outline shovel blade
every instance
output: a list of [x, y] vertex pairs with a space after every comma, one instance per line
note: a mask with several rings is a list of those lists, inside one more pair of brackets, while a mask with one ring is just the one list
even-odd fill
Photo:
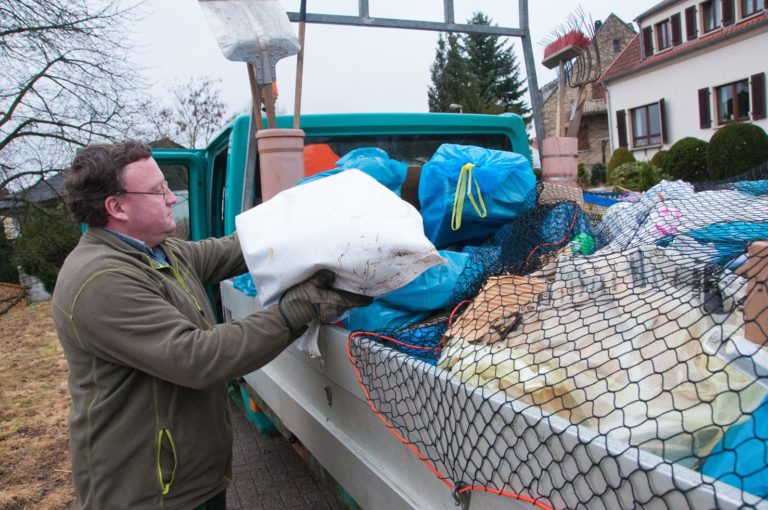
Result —
[[261, 62], [264, 55], [268, 55], [273, 67], [278, 59], [298, 54], [300, 47], [297, 37], [294, 33], [286, 12], [277, 0], [198, 0], [211, 29], [223, 54], [228, 60], [254, 63]]

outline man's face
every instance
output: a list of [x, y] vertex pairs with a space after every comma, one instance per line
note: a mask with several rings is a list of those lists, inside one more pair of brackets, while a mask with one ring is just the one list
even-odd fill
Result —
[[125, 233], [143, 241], [150, 247], [154, 247], [166, 239], [175, 229], [176, 225], [173, 218], [172, 207], [176, 202], [176, 198], [172, 191], [167, 188], [165, 178], [153, 157], [128, 164], [123, 171], [123, 193], [118, 196], [127, 218], [123, 226]]

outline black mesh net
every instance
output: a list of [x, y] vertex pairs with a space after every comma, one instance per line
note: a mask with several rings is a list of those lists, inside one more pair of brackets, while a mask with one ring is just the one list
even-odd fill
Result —
[[424, 321], [391, 331], [357, 332], [350, 337], [348, 349], [371, 404], [395, 435], [407, 444], [456, 495], [481, 489], [529, 502], [543, 508], [727, 508], [764, 506], [768, 492], [768, 355], [762, 346], [768, 334], [768, 243], [758, 242], [768, 238], [768, 192], [765, 165], [736, 180], [707, 184], [664, 183], [650, 192], [607, 208], [586, 206], [572, 188], [547, 185], [536, 189], [536, 205], [498, 230], [494, 237], [474, 251], [456, 286], [452, 307]]

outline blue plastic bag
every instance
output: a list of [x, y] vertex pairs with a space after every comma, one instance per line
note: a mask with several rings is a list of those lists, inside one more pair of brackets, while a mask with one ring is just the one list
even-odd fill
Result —
[[251, 297], [256, 296], [257, 292], [250, 273], [245, 273], [233, 278], [233, 286], [238, 290], [244, 294]]
[[520, 213], [529, 209], [535, 204], [535, 176], [527, 159], [519, 154], [470, 146], [443, 144], [422, 168], [419, 186], [419, 198], [426, 236], [439, 248], [455, 245], [479, 244], [492, 235], [501, 226]]
[[348, 153], [337, 161], [335, 169], [324, 171], [299, 181], [298, 185], [303, 184], [339, 173], [348, 169], [357, 169], [367, 174], [398, 195], [401, 194], [402, 186], [405, 181], [408, 169], [406, 164], [396, 160], [390, 159], [386, 151], [378, 148], [358, 148]]
[[768, 497], [768, 399], [765, 399], [748, 420], [729, 428], [722, 439], [715, 446], [703, 466], [701, 472], [706, 475], [717, 479], [762, 498]]
[[375, 299], [371, 304], [365, 307], [352, 309], [347, 317], [342, 320], [343, 325], [351, 331], [386, 332], [401, 329], [409, 325], [423, 320], [430, 316], [432, 312], [426, 311], [420, 312], [399, 308], [383, 302], [379, 299]]
[[420, 311], [439, 310], [452, 305], [451, 300], [456, 288], [458, 280], [470, 258], [470, 254], [465, 252], [439, 251], [440, 255], [446, 260], [448, 264], [440, 264], [427, 269], [406, 286], [379, 297], [377, 300], [404, 310]]

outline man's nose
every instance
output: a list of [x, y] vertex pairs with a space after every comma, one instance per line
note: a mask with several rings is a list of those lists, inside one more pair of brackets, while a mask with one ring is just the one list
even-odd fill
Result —
[[177, 199], [175, 195], [171, 189], [168, 189], [166, 193], [166, 203], [167, 203], [172, 206], [176, 204], [177, 203]]

